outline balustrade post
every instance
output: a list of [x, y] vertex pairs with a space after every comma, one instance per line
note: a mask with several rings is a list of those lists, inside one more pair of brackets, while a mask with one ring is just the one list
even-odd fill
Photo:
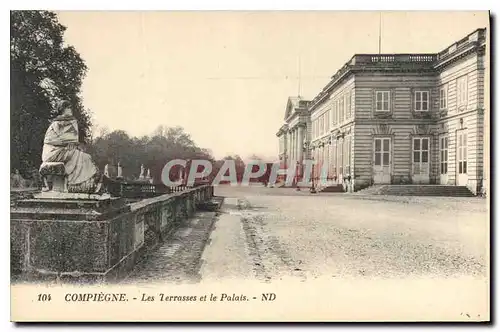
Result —
[[194, 194], [195, 193], [191, 192], [187, 195], [187, 216], [190, 217], [192, 216], [194, 211], [193, 210], [193, 198]]

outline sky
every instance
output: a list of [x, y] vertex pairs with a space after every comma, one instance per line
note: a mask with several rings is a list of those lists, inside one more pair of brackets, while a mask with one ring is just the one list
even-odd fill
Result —
[[135, 137], [150, 134], [159, 126], [182, 126], [191, 136], [198, 146], [210, 149], [216, 158], [237, 154], [245, 158], [253, 154], [272, 160], [277, 158], [278, 148], [277, 130], [283, 124], [287, 97], [299, 95], [310, 100], [329, 82], [331, 76], [356, 53], [378, 53], [380, 24], [382, 53], [436, 53], [478, 28], [488, 27], [488, 12], [382, 12], [304, 12], [218, 12], [114, 11], [67, 11], [58, 13], [60, 22], [67, 27], [65, 41], [76, 48], [86, 63], [89, 69], [82, 88], [82, 96], [85, 107], [91, 110], [97, 134], [102, 127], [109, 130], [122, 129]]

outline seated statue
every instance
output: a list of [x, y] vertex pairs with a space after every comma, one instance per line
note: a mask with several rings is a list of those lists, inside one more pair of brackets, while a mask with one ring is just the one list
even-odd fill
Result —
[[11, 173], [11, 187], [17, 188], [21, 188], [24, 187], [25, 183], [25, 180], [21, 175], [18, 169], [15, 169], [15, 171], [12, 175]]
[[67, 101], [63, 101], [58, 105], [59, 114], [50, 125], [45, 135], [42, 156], [42, 164], [40, 167], [40, 173], [44, 180], [44, 190], [50, 190], [47, 181], [47, 177], [52, 177], [53, 181], [62, 181], [62, 183], [53, 183], [52, 190], [66, 192], [72, 187], [79, 187], [92, 188], [93, 192], [99, 181], [101, 176], [90, 155], [80, 150], [79, 146], [77, 121], [74, 117]]

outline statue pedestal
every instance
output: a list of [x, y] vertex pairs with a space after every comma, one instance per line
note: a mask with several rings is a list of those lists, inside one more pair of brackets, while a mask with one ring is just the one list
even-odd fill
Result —
[[72, 282], [79, 283], [102, 282], [115, 282], [123, 279], [148, 252], [155, 249], [159, 243], [166, 240], [174, 230], [199, 209], [207, 206], [206, 202], [213, 198], [213, 186], [202, 185], [176, 193], [158, 195], [148, 198], [137, 199], [132, 204], [125, 198], [73, 193], [43, 192], [31, 198], [16, 200], [11, 206], [10, 234], [11, 238], [11, 274], [13, 282], [19, 281]]
[[99, 195], [75, 193], [65, 193], [49, 191], [35, 194], [33, 199], [27, 199], [18, 201], [15, 207], [11, 211], [11, 218], [20, 219], [53, 220], [72, 220], [76, 221], [80, 220], [85, 221], [99, 221], [108, 219], [122, 213], [130, 211], [130, 207], [128, 206], [123, 198], [115, 197], [111, 197], [108, 195]]
[[95, 195], [53, 192], [43, 192], [30, 199], [19, 200], [11, 209], [11, 272], [22, 280], [70, 281], [110, 281], [121, 278], [132, 267], [144, 241], [144, 220], [137, 225], [136, 216], [123, 198], [110, 197]]
[[97, 201], [105, 201], [110, 199], [112, 197], [108, 194], [101, 195], [97, 194], [75, 193], [70, 193], [54, 191], [46, 191], [34, 195], [34, 199], [52, 199], [59, 200], [57, 199], [70, 200], [82, 200], [86, 201], [90, 200]]

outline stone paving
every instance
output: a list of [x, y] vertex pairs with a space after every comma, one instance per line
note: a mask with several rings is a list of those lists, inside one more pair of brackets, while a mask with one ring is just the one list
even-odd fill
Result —
[[147, 259], [138, 265], [126, 281], [135, 283], [139, 281], [194, 282], [209, 280], [250, 279], [269, 281], [287, 278], [297, 278], [301, 280], [326, 276], [334, 278], [381, 278], [470, 276], [483, 279], [487, 276], [489, 232], [488, 212], [485, 199], [475, 198], [362, 196], [338, 193], [323, 193], [314, 195], [304, 191], [282, 188], [220, 186], [215, 189], [215, 195], [226, 197], [219, 216], [206, 212], [200, 213], [185, 227], [178, 230], [175, 236]]
[[187, 221], [168, 239], [148, 256], [138, 264], [127, 278], [122, 282], [137, 284], [163, 283], [167, 282], [172, 283], [189, 283], [198, 282], [200, 279], [199, 271], [201, 262], [201, 257], [216, 218], [216, 212], [198, 212], [191, 219]]

